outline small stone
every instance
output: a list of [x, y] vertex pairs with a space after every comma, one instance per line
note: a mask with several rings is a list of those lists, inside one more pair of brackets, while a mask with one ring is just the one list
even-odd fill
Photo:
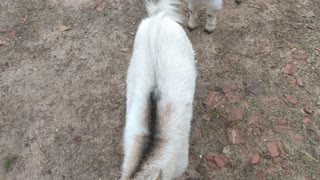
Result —
[[214, 105], [215, 110], [216, 109], [220, 109], [219, 108], [227, 103], [227, 101], [225, 97], [223, 97], [218, 103]]
[[312, 11], [306, 11], [305, 13], [304, 11], [303, 17], [308, 17], [306, 18], [315, 17], [315, 13]]
[[227, 136], [229, 143], [234, 144], [241, 144], [245, 141], [243, 141], [241, 133], [239, 129], [227, 129]]
[[123, 52], [127, 52], [131, 49], [127, 48], [122, 48], [121, 51]]
[[226, 162], [225, 162], [223, 157], [220, 155], [216, 155], [215, 157], [214, 155], [214, 160], [219, 167], [222, 168], [226, 165]]
[[298, 29], [302, 28], [303, 24], [304, 23], [292, 23], [290, 24], [294, 29]]
[[298, 85], [303, 87], [304, 85], [302, 78], [300, 76], [296, 76], [296, 80]]
[[58, 31], [60, 31], [60, 32], [69, 30], [71, 27], [72, 26], [68, 26], [62, 25], [58, 27]]
[[0, 40], [0, 46], [6, 45], [8, 43], [6, 41], [2, 40]]
[[256, 164], [260, 161], [260, 157], [259, 153], [256, 153], [252, 158], [251, 162], [252, 164]]
[[248, 122], [251, 124], [255, 124], [260, 122], [264, 119], [263, 118], [260, 114], [256, 115], [252, 115], [248, 117]]
[[105, 1], [101, 2], [103, 3], [97, 5], [95, 9], [97, 10], [95, 11], [101, 12], [105, 9], [106, 5], [107, 5]]
[[271, 142], [271, 143], [267, 145], [268, 149], [269, 154], [270, 152], [271, 157], [275, 157], [279, 156], [279, 153], [277, 147], [277, 143], [275, 142]]
[[292, 75], [294, 73], [294, 69], [295, 67], [293, 63], [288, 63], [283, 71], [283, 73], [290, 75]]
[[216, 98], [216, 94], [212, 93], [210, 93], [206, 98], [203, 103], [204, 104], [208, 106], [211, 106], [214, 102]]
[[246, 88], [247, 90], [255, 95], [257, 95], [265, 93], [265, 89], [262, 83], [260, 82], [253, 82], [249, 84]]
[[229, 146], [225, 146], [222, 151], [224, 154], [229, 155], [231, 154], [231, 151]]
[[310, 107], [304, 107], [303, 109], [305, 113], [310, 114], [310, 115], [314, 113], [314, 110]]

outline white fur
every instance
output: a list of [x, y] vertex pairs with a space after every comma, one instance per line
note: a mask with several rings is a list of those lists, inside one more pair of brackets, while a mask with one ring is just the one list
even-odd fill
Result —
[[[207, 8], [206, 12], [207, 16], [207, 20], [205, 28], [205, 32], [206, 31], [210, 33], [215, 29], [216, 25], [216, 17], [219, 10], [223, 8], [223, 0], [206, 0], [205, 1]], [[198, 12], [201, 5], [201, 2], [205, 0], [190, 0], [189, 1], [188, 5], [190, 16], [188, 23], [189, 28], [192, 29], [196, 28], [198, 25], [197, 18], [198, 20]]]
[[[122, 167], [122, 175], [121, 179], [129, 179], [135, 166], [139, 161], [139, 153], [141, 153], [141, 145], [137, 139], [150, 134], [148, 127], [145, 126], [146, 108], [149, 100], [150, 94], [155, 88], [158, 96], [157, 107], [158, 113], [164, 113], [169, 107], [171, 114], [163, 122], [159, 122], [158, 125], [161, 130], [157, 137], [164, 141], [163, 147], [145, 161], [142, 165], [140, 172], [136, 172], [135, 179], [155, 179], [160, 173], [163, 180], [169, 180], [179, 176], [184, 172], [188, 164], [188, 158], [189, 138], [192, 115], [192, 106], [195, 88], [196, 74], [194, 55], [194, 51], [189, 39], [183, 29], [178, 23], [181, 19], [175, 7], [178, 3], [178, 0], [160, 0], [159, 3], [147, 2], [148, 13], [150, 17], [143, 20], [140, 25], [136, 34], [133, 53], [129, 67], [127, 77], [127, 102], [126, 123], [124, 135], [124, 159]], [[156, 120], [164, 120], [160, 118]]]

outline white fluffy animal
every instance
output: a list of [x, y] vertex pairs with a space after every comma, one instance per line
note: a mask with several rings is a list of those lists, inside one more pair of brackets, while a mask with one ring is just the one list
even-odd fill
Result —
[[218, 11], [223, 8], [223, 0], [189, 0], [188, 6], [190, 17], [189, 16], [188, 26], [190, 30], [192, 30], [198, 26], [198, 21], [197, 23], [198, 16], [198, 12], [201, 6], [202, 2], [205, 2], [207, 7], [206, 12], [207, 16], [207, 20], [205, 28], [205, 32], [210, 33], [212, 33], [216, 26], [217, 22], [216, 18], [217, 16]]
[[121, 179], [124, 180], [132, 179], [151, 180], [158, 179], [169, 180], [181, 176], [186, 169], [188, 164], [189, 140], [190, 129], [193, 109], [193, 103], [196, 77], [195, 56], [191, 43], [182, 27], [177, 23], [182, 20], [176, 8], [180, 0], [159, 0], [157, 3], [152, 1], [147, 1], [146, 4], [149, 17], [143, 20], [139, 26], [135, 39], [133, 53], [129, 67], [127, 77], [127, 103], [126, 122], [124, 134], [124, 158], [122, 166]]

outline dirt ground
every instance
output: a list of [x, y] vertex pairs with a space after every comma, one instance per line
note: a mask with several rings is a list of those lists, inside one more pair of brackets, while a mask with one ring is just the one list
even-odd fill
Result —
[[[26, 1], [0, 0], [0, 179], [78, 179], [118, 179], [123, 152], [121, 142], [125, 118], [125, 77], [132, 50], [135, 32], [142, 18], [146, 16], [143, 0], [107, 0], [103, 2], [96, 0], [32, 0]], [[225, 0], [225, 6], [219, 17], [217, 29], [210, 35], [203, 32], [204, 28], [205, 16], [202, 11], [201, 26], [188, 34], [197, 53], [198, 76], [194, 107], [194, 115], [190, 146], [190, 165], [184, 176], [190, 179], [297, 179], [301, 180], [320, 179], [320, 17], [320, 0], [244, 0], [240, 5], [231, 0]], [[185, 17], [188, 12], [184, 6]]]

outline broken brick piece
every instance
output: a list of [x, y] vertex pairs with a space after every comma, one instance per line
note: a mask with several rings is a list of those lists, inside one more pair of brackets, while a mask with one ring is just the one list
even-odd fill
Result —
[[295, 67], [293, 63], [289, 63], [285, 66], [285, 70], [284, 68], [283, 73], [290, 75], [292, 75], [294, 73], [294, 69]]
[[310, 119], [306, 117], [301, 121], [305, 124], [306, 124], [310, 122]]
[[288, 94], [283, 95], [285, 96], [287, 103], [288, 101], [291, 105], [295, 105], [299, 102], [297, 100], [294, 96]]
[[227, 103], [227, 101], [225, 97], [223, 97], [218, 103], [214, 105], [215, 110], [216, 109], [220, 109], [219, 108]]
[[268, 150], [270, 154], [272, 157], [276, 157], [280, 155], [279, 154], [277, 147], [277, 143], [275, 142], [271, 142], [271, 143], [267, 145]]
[[219, 167], [222, 168], [226, 165], [226, 163], [224, 159], [221, 155], [216, 155], [215, 157], [214, 155], [214, 160]]
[[234, 108], [230, 110], [232, 111], [228, 114], [227, 119], [229, 121], [235, 121], [242, 120], [243, 118], [243, 111], [239, 108]]
[[206, 98], [203, 103], [204, 104], [208, 106], [211, 106], [213, 104], [216, 97], [216, 94], [212, 93], [210, 93]]
[[242, 144], [244, 142], [240, 131], [239, 129], [227, 129], [227, 136], [229, 143], [234, 144]]
[[213, 169], [215, 166], [215, 164], [211, 161], [207, 161], [207, 166], [211, 169]]
[[251, 162], [252, 164], [256, 164], [260, 161], [260, 157], [259, 153], [256, 153], [252, 158]]

